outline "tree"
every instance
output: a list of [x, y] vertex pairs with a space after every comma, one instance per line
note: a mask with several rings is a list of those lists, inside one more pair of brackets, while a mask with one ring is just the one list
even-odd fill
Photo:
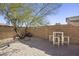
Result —
[[[7, 23], [11, 24], [10, 23], [13, 25], [14, 30], [19, 37], [21, 38], [22, 34], [18, 32], [18, 28], [19, 26], [20, 27], [26, 23], [29, 18], [27, 17], [30, 16], [31, 18], [32, 14], [31, 16], [32, 12], [31, 7], [30, 9], [27, 5], [25, 9], [24, 7], [24, 4], [0, 4], [0, 8], [1, 6], [0, 10], [2, 15], [5, 15], [3, 16], [7, 19]], [[27, 8], [27, 9], [26, 10], [26, 8]], [[26, 20], [25, 21], [25, 19], [26, 19]], [[19, 28], [19, 29], [20, 29], [21, 28]]]
[[[36, 26], [47, 25], [48, 23], [48, 21], [45, 21], [45, 17], [51, 14], [55, 13], [55, 11], [62, 5], [60, 4], [49, 3], [51, 4], [47, 3], [43, 4], [45, 3], [32, 4], [28, 3], [29, 4], [15, 4], [17, 3], [12, 4], [8, 4], [4, 3], [6, 4], [0, 4], [0, 14], [3, 15], [4, 15], [4, 16], [7, 20], [6, 19], [7, 23], [14, 25], [13, 26], [14, 30], [16, 33], [20, 38], [24, 38], [26, 35], [26, 31], [28, 27], [33, 26], [31, 27]], [[25, 28], [21, 30], [23, 31], [25, 31], [20, 33], [18, 31], [18, 27], [22, 27], [25, 26]], [[20, 28], [19, 29], [20, 31]]]

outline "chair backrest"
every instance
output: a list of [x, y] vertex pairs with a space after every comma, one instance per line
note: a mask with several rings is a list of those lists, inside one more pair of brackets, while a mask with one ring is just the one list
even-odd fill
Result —
[[53, 32], [53, 38], [56, 37], [60, 37], [58, 38], [63, 39], [64, 33], [62, 32]]

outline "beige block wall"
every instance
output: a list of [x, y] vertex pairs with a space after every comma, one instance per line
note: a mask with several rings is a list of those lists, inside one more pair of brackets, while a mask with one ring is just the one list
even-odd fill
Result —
[[55, 26], [49, 26], [36, 28], [29, 28], [28, 31], [32, 33], [35, 37], [43, 38], [44, 39], [48, 39], [49, 37], [49, 35], [53, 34], [53, 32], [57, 31], [61, 32], [65, 32], [64, 33], [65, 36], [69, 36], [70, 38], [70, 43], [74, 43], [79, 44], [79, 27], [78, 26], [64, 25], [58, 25], [60, 26], [57, 25]]
[[[34, 28], [29, 28], [28, 31], [32, 33], [34, 37], [42, 38], [43, 39], [47, 39], [48, 41], [49, 35], [53, 34], [54, 31], [59, 31], [64, 32], [65, 37], [66, 36], [69, 36], [70, 38], [70, 42], [73, 43], [79, 44], [79, 26], [75, 26], [67, 25], [61, 25], [57, 26], [59, 25], [56, 25], [52, 26], [45, 26]], [[8, 37], [12, 37], [14, 34], [13, 30], [12, 32], [12, 27], [7, 27], [3, 26], [1, 27], [0, 25], [0, 38]]]
[[13, 30], [13, 28], [8, 26], [1, 26], [0, 24], [0, 40], [11, 37], [13, 37], [15, 33]]

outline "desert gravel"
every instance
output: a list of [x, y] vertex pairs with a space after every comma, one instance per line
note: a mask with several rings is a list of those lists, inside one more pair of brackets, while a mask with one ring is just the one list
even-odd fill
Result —
[[63, 46], [58, 47], [60, 48], [56, 47], [53, 47], [52, 42], [51, 44], [48, 40], [44, 40], [37, 38], [31, 38], [31, 40], [27, 40], [28, 38], [23, 39], [25, 40], [17, 40], [13, 42], [11, 41], [13, 41], [12, 38], [9, 38], [3, 41], [0, 41], [1, 42], [6, 42], [10, 43], [10, 47], [5, 46], [1, 48], [0, 49], [0, 56], [79, 56], [79, 46], [77, 45]]

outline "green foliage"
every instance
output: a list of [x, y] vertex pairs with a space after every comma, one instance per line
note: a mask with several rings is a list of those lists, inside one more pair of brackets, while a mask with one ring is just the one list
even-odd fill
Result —
[[45, 22], [45, 18], [46, 16], [51, 14], [55, 12], [57, 8], [58, 9], [60, 6], [60, 4], [47, 4], [49, 3], [41, 4], [43, 3], [36, 4], [32, 4], [26, 3], [28, 4], [16, 3], [3, 3], [5, 4], [1, 3], [0, 4], [0, 14], [4, 15], [7, 20], [7, 23], [14, 25], [14, 24], [19, 27], [22, 26], [37, 26], [49, 24], [48, 23], [47, 19]]
[[[0, 14], [4, 16], [7, 20], [5, 21], [9, 24], [12, 24], [15, 32], [16, 32], [16, 33], [20, 38], [24, 38], [27, 33], [26, 32], [27, 27], [31, 27], [29, 26], [35, 27], [45, 25], [49, 24], [48, 23], [47, 19], [46, 21], [45, 18], [45, 17], [51, 14], [55, 14], [54, 13], [56, 10], [57, 9], [60, 7], [60, 4], [47, 4], [49, 3], [41, 4], [42, 3], [36, 4], [31, 4], [27, 3], [29, 4], [14, 3], [7, 3], [9, 4], [6, 3], [2, 4], [1, 2], [0, 4]], [[25, 26], [25, 28], [26, 29], [20, 31], [20, 28], [17, 27], [22, 27]], [[20, 32], [22, 31], [22, 33]]]

